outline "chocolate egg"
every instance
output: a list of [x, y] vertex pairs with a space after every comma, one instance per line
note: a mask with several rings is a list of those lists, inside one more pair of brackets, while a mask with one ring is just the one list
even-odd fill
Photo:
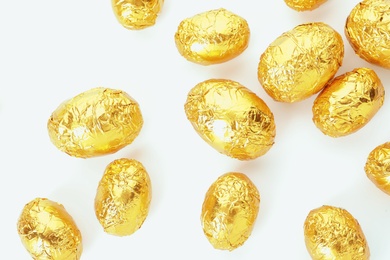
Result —
[[271, 43], [261, 55], [258, 67], [258, 77], [259, 81], [265, 90], [274, 100], [284, 102], [296, 102], [306, 99], [319, 92], [336, 73], [341, 65], [344, 55], [344, 45], [340, 34], [327, 24], [319, 22], [298, 25], [291, 30], [284, 33]]
[[346, 210], [341, 208], [325, 205], [324, 206], [311, 210], [308, 215], [304, 223], [304, 235], [306, 247], [313, 260], [326, 260], [343, 259], [368, 260], [370, 255], [369, 248], [364, 234], [357, 220]]
[[69, 100], [64, 102], [51, 114], [47, 125], [50, 138], [53, 144], [60, 150], [72, 156], [84, 158], [92, 157], [114, 153], [133, 142], [138, 135], [143, 125], [143, 118], [138, 103], [126, 93], [120, 90], [109, 89], [100, 87], [89, 90], [80, 94]]
[[31, 255], [33, 259], [76, 260], [80, 259], [83, 250], [82, 243], [82, 237], [80, 232], [73, 219], [66, 210], [63, 205], [45, 198], [36, 198], [24, 206], [23, 210], [17, 223], [18, 233], [24, 246]]
[[192, 62], [205, 65], [215, 64], [225, 62], [234, 58], [243, 52], [248, 46], [250, 31], [248, 24], [245, 19], [225, 9], [219, 9], [207, 11], [185, 19], [178, 26], [175, 36], [175, 40], [178, 51], [183, 57]]
[[214, 248], [218, 249], [231, 251], [244, 244], [251, 234], [259, 211], [260, 197], [258, 190], [252, 181], [245, 174], [234, 172], [230, 172], [221, 176], [211, 185], [206, 194], [202, 208], [201, 220], [204, 233], [207, 238]]
[[106, 168], [103, 176], [99, 183], [95, 200], [95, 211], [97, 219], [108, 234], [119, 236], [127, 236], [132, 234], [140, 228], [144, 222], [148, 214], [152, 194], [150, 177], [144, 167], [138, 160], [122, 158], [111, 162]]
[[359, 130], [369, 122], [383, 105], [385, 90], [380, 80], [377, 75], [372, 69], [366, 68], [358, 68], [339, 76], [332, 80], [317, 97], [314, 102], [312, 110], [313, 112], [313, 120], [316, 126], [325, 134], [334, 137], [346, 136]]
[[274, 116], [264, 101], [251, 91], [237, 82], [224, 79], [210, 79], [198, 84], [189, 92], [185, 106], [185, 112], [188, 119], [191, 123], [196, 131], [205, 141], [219, 152], [231, 157], [242, 160], [251, 160], [263, 155], [270, 149], [274, 142], [275, 132]]
[[368, 178], [381, 190], [390, 196], [390, 142], [387, 142], [378, 146], [369, 153], [365, 166], [365, 171]]
[[121, 25], [128, 29], [135, 30], [139, 30], [154, 25], [161, 10], [164, 2], [163, 0], [111, 0], [113, 10], [115, 15], [117, 19]]
[[326, 2], [328, 0], [284, 0], [287, 5], [291, 8], [297, 11], [306, 11], [313, 10], [317, 8], [322, 4]]
[[386, 0], [365, 0], [357, 4], [350, 13], [346, 21], [345, 28], [345, 33], [348, 40], [357, 55], [368, 62], [390, 69], [390, 1]]

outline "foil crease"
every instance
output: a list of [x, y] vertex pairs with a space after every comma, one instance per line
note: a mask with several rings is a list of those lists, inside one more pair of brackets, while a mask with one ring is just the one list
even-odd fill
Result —
[[148, 174], [144, 167], [140, 162], [133, 159], [122, 158], [114, 161], [107, 166], [103, 176], [99, 183], [95, 199], [95, 213], [98, 220], [106, 233], [117, 236], [127, 236], [132, 234], [141, 227], [148, 215], [152, 194], [151, 182]]
[[367, 176], [379, 189], [389, 195], [390, 195], [390, 142], [387, 142], [378, 146], [374, 149], [369, 154], [364, 168]]
[[325, 134], [332, 137], [339, 137], [348, 135], [357, 131], [366, 125], [374, 116], [383, 105], [385, 92], [383, 85], [377, 75], [372, 69], [366, 68], [357, 68], [352, 71], [339, 76], [332, 80], [317, 97], [314, 102], [312, 110], [313, 112], [313, 120], [316, 126]]
[[321, 5], [327, 1], [328, 0], [284, 0], [287, 5], [291, 8], [297, 11], [309, 11], [313, 10], [317, 8]]
[[206, 194], [202, 208], [201, 221], [204, 233], [207, 238], [213, 247], [218, 249], [231, 251], [244, 244], [251, 234], [259, 211], [260, 197], [258, 190], [251, 180], [245, 175], [241, 173], [231, 172], [223, 175], [216, 180], [210, 187]]
[[68, 213], [62, 205], [53, 201], [43, 198], [37, 198], [25, 205], [19, 218], [17, 224], [18, 233], [24, 246], [33, 258], [37, 260], [41, 259], [52, 260], [79, 260], [83, 250], [82, 243], [82, 236], [72, 217]]
[[271, 148], [274, 143], [275, 133], [275, 125], [274, 118], [272, 113], [264, 101], [248, 89], [237, 82], [229, 80], [219, 79], [210, 79], [198, 84], [189, 92], [185, 106], [185, 112], [188, 119], [191, 123], [198, 134], [210, 145], [222, 154], [241, 160], [251, 160], [263, 155]]
[[67, 101], [63, 102], [51, 115], [47, 124], [49, 136], [53, 144], [60, 150], [74, 157], [88, 158], [108, 154], [114, 153], [133, 142], [138, 135], [143, 125], [143, 118], [138, 103], [125, 92], [117, 90], [99, 87], [84, 92]]
[[249, 43], [250, 31], [247, 21], [241, 17], [222, 8], [198, 14], [192, 17], [184, 19], [179, 25], [175, 34], [175, 41], [178, 51], [183, 57], [192, 62], [204, 65], [216, 64], [228, 61], [236, 57], [246, 49]]
[[357, 55], [368, 62], [385, 68], [390, 69], [390, 1], [386, 0], [365, 0], [357, 4], [350, 13], [346, 21], [345, 30], [346, 37]]
[[261, 55], [258, 67], [258, 79], [265, 91], [276, 101], [287, 102], [291, 103], [303, 100], [319, 92], [326, 84], [331, 79], [332, 79], [341, 65], [344, 55], [344, 47], [341, 35], [328, 25], [320, 22], [297, 25], [291, 30], [284, 33], [271, 43]]
[[163, 0], [111, 0], [112, 6], [115, 15], [120, 24], [124, 27], [131, 30], [140, 30], [154, 25], [161, 10], [164, 2]]
[[319, 208], [313, 209], [308, 215], [304, 224], [304, 236], [307, 249], [313, 260], [326, 260], [343, 259], [368, 260], [370, 256], [369, 248], [364, 234], [357, 220], [345, 209], [325, 205]]

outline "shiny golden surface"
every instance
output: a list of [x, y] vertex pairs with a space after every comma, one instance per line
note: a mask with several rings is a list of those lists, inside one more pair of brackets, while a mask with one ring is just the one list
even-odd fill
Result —
[[84, 158], [93, 157], [107, 154], [114, 153], [133, 142], [138, 135], [143, 125], [143, 118], [138, 103], [126, 93], [122, 91], [100, 87], [89, 90], [80, 94], [69, 100], [62, 103], [52, 114], [48, 121], [48, 130], [51, 141], [58, 149], [72, 156]]
[[390, 142], [387, 142], [378, 146], [370, 152], [365, 165], [365, 171], [368, 178], [381, 190], [390, 196]]
[[345, 33], [348, 40], [357, 55], [368, 62], [390, 69], [390, 0], [366, 0], [357, 4], [350, 13], [347, 19], [345, 27]]
[[260, 57], [260, 61], [258, 67], [258, 77], [259, 81], [265, 90], [274, 100], [284, 102], [295, 102], [303, 100], [319, 92], [336, 73], [341, 65], [344, 55], [344, 47], [341, 35], [328, 25], [320, 22], [299, 25], [291, 30], [284, 33], [271, 43]]
[[103, 176], [98, 186], [95, 201], [95, 210], [96, 216], [102, 226], [107, 233], [118, 236], [127, 236], [132, 234], [140, 228], [144, 222], [148, 214], [152, 193], [151, 182], [149, 176], [144, 167], [141, 163], [133, 159], [122, 158], [114, 161], [107, 166]]
[[73, 219], [67, 212], [62, 205], [45, 198], [37, 198], [25, 205], [19, 218], [17, 224], [18, 233], [24, 246], [30, 254], [34, 260], [79, 260], [83, 250], [82, 243], [82, 236]]
[[357, 220], [345, 209], [324, 205], [324, 206], [311, 210], [308, 215], [304, 223], [304, 236], [307, 249], [313, 260], [368, 260], [370, 255], [369, 248], [364, 234]]
[[315, 124], [323, 133], [332, 137], [339, 137], [348, 135], [357, 131], [367, 124], [374, 116], [383, 105], [385, 92], [383, 85], [375, 72], [368, 68], [357, 68], [352, 71], [339, 76], [332, 80], [316, 98], [312, 109], [313, 113], [313, 120]]
[[178, 27], [175, 36], [175, 40], [178, 51], [183, 57], [192, 62], [205, 65], [215, 64], [225, 62], [234, 58], [243, 52], [247, 48], [250, 35], [250, 30], [248, 24], [245, 19], [222, 8], [215, 10], [211, 10], [183, 20]]
[[138, 30], [146, 28], [154, 25], [159, 14], [162, 8], [164, 1], [162, 0], [111, 0], [113, 10], [116, 17], [120, 24], [126, 28], [132, 30]]
[[308, 11], [313, 10], [317, 8], [322, 4], [326, 2], [328, 0], [284, 0], [287, 5], [291, 8], [297, 11]]
[[202, 208], [201, 220], [204, 233], [214, 248], [224, 250], [233, 250], [242, 245], [249, 237], [252, 231], [259, 211], [260, 197], [258, 190], [252, 181], [245, 175], [241, 173], [230, 172], [223, 175], [216, 180], [210, 187], [206, 194]]
[[275, 126], [273, 114], [263, 100], [248, 89], [237, 82], [223, 79], [210, 79], [198, 84], [189, 92], [185, 106], [185, 112], [188, 119], [191, 123], [196, 131], [205, 141], [219, 152], [234, 158], [242, 160], [248, 160], [253, 159], [265, 154], [273, 145], [275, 136]]

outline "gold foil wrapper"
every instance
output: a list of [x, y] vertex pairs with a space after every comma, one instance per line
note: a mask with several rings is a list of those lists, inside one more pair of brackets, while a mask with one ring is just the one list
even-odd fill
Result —
[[319, 92], [336, 73], [341, 65], [344, 55], [344, 47], [341, 35], [328, 25], [320, 22], [302, 24], [297, 26], [291, 30], [284, 33], [271, 43], [263, 53], [260, 58], [258, 69], [258, 77], [259, 81], [265, 90], [274, 100], [284, 102], [295, 102], [303, 100]]
[[258, 190], [252, 181], [244, 174], [235, 172], [231, 172], [223, 175], [216, 180], [210, 187], [206, 194], [202, 208], [201, 220], [204, 233], [207, 238], [214, 248], [218, 249], [231, 251], [242, 245], [249, 237], [252, 231], [259, 211], [260, 197]]
[[152, 194], [151, 182], [148, 174], [144, 167], [140, 162], [133, 159], [122, 158], [114, 161], [107, 166], [103, 176], [99, 183], [95, 200], [95, 211], [97, 219], [108, 234], [119, 236], [127, 236], [132, 234], [140, 228], [148, 215]]
[[116, 17], [120, 24], [124, 27], [131, 30], [138, 30], [146, 28], [154, 25], [161, 10], [164, 2], [163, 0], [111, 0], [113, 10]]
[[390, 196], [390, 142], [387, 142], [378, 146], [374, 149], [369, 154], [364, 168], [367, 176], [378, 188]]
[[245, 19], [225, 9], [212, 10], [198, 14], [192, 17], [184, 19], [178, 26], [175, 36], [175, 40], [178, 51], [183, 57], [192, 62], [205, 65], [215, 64], [225, 62], [234, 58], [243, 52], [247, 48], [250, 35], [250, 30], [248, 24]]
[[287, 5], [291, 8], [297, 11], [309, 11], [313, 10], [317, 8], [321, 5], [327, 1], [328, 0], [284, 0]]
[[198, 84], [189, 92], [185, 106], [185, 112], [188, 119], [191, 123], [198, 134], [210, 145], [222, 154], [241, 160], [251, 160], [265, 154], [273, 145], [275, 136], [275, 127], [274, 118], [272, 113], [264, 101], [251, 91], [237, 82], [223, 79], [210, 79]]
[[120, 90], [109, 89], [100, 87], [89, 90], [80, 94], [69, 100], [64, 102], [51, 114], [47, 125], [50, 138], [53, 144], [60, 150], [72, 156], [84, 158], [99, 156], [114, 153], [128, 145], [138, 136], [143, 124], [143, 118], [138, 103], [126, 93]]
[[48, 260], [79, 260], [83, 250], [82, 243], [82, 236], [73, 219], [68, 213], [62, 205], [45, 198], [37, 198], [25, 205], [17, 223], [18, 233], [24, 246], [33, 258], [37, 260], [43, 259]]
[[357, 4], [350, 13], [346, 21], [345, 32], [347, 39], [357, 55], [368, 62], [390, 69], [390, 8], [390, 1], [386, 0], [365, 0]]
[[304, 234], [306, 247], [313, 260], [332, 260], [339, 259], [368, 260], [370, 255], [369, 248], [364, 234], [357, 220], [345, 209], [325, 205], [313, 210], [308, 214], [304, 224]]
[[348, 135], [357, 131], [367, 124], [374, 116], [383, 105], [385, 92], [383, 85], [375, 72], [368, 68], [357, 68], [352, 71], [339, 76], [332, 80], [317, 97], [314, 102], [313, 109], [313, 120], [316, 126], [325, 134], [332, 137], [339, 137]]

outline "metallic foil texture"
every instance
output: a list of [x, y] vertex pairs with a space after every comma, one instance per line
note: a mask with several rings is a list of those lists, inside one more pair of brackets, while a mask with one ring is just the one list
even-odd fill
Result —
[[260, 58], [258, 69], [258, 77], [259, 81], [267, 93], [276, 101], [287, 102], [291, 103], [303, 100], [319, 92], [336, 73], [341, 65], [344, 55], [344, 47], [341, 35], [328, 25], [321, 22], [317, 22], [298, 25], [291, 30], [284, 33], [271, 43], [263, 53]]
[[378, 188], [390, 196], [390, 142], [387, 142], [378, 146], [374, 149], [369, 154], [364, 168], [367, 176]]
[[114, 153], [128, 145], [138, 136], [143, 124], [143, 118], [138, 103], [124, 91], [99, 87], [84, 92], [67, 101], [63, 102], [51, 115], [47, 125], [50, 138], [53, 144], [60, 150], [74, 157], [88, 158], [108, 154]]
[[207, 238], [214, 248], [218, 249], [231, 251], [242, 245], [249, 237], [252, 231], [259, 211], [260, 197], [258, 190], [252, 181], [245, 174], [234, 172], [230, 172], [219, 177], [210, 187], [206, 194], [202, 208], [201, 220], [204, 233]]
[[304, 236], [307, 249], [313, 260], [340, 260], [344, 259], [357, 260], [368, 260], [370, 255], [369, 248], [364, 234], [357, 220], [345, 209], [324, 205], [324, 206], [311, 210], [304, 223]]
[[241, 17], [225, 9], [212, 10], [198, 14], [192, 17], [184, 19], [178, 26], [175, 36], [175, 40], [178, 51], [183, 57], [192, 62], [204, 65], [223, 63], [236, 57], [244, 51], [248, 45], [250, 34], [250, 30], [247, 21]]
[[185, 112], [188, 119], [191, 123], [198, 134], [210, 145], [222, 154], [241, 160], [251, 160], [265, 154], [273, 145], [275, 136], [275, 125], [274, 118], [272, 113], [264, 101], [251, 91], [237, 82], [224, 79], [210, 79], [198, 84], [189, 92], [185, 106]]
[[386, 68], [390, 69], [390, 1], [386, 0], [365, 0], [357, 4], [350, 13], [346, 21], [345, 32], [347, 39], [357, 55], [368, 62]]
[[82, 237], [80, 232], [73, 219], [62, 205], [56, 202], [43, 198], [37, 198], [25, 205], [19, 218], [17, 224], [18, 233], [24, 246], [31, 255], [33, 259], [38, 260], [44, 259], [47, 260], [79, 260], [83, 250], [82, 243]]
[[328, 0], [284, 0], [287, 5], [291, 8], [297, 11], [309, 11], [313, 10], [317, 8], [321, 5], [327, 1]]
[[164, 2], [163, 0], [111, 0], [113, 10], [116, 17], [120, 24], [124, 27], [131, 30], [140, 30], [154, 25], [161, 10]]
[[127, 236], [132, 234], [140, 228], [148, 215], [152, 194], [151, 182], [148, 174], [143, 165], [138, 160], [122, 158], [111, 162], [106, 168], [103, 176], [99, 183], [95, 200], [95, 212], [98, 220], [106, 233], [117, 236]]
[[359, 130], [369, 122], [383, 105], [385, 92], [383, 85], [377, 75], [372, 69], [366, 68], [357, 68], [352, 71], [339, 76], [330, 81], [329, 83], [317, 97], [314, 102], [312, 110], [313, 112], [313, 120], [316, 126], [325, 134], [332, 137], [339, 137], [351, 134]]

